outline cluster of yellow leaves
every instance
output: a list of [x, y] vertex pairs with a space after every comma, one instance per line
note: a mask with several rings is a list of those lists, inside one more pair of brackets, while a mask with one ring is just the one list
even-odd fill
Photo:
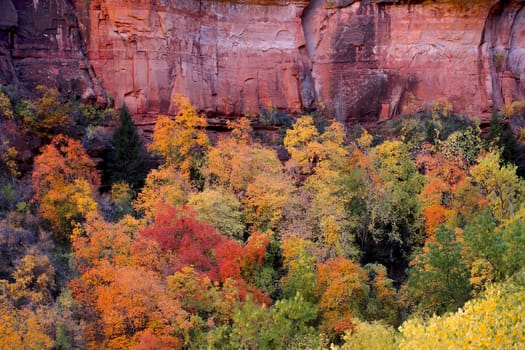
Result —
[[29, 310], [19, 310], [15, 308], [7, 301], [0, 296], [0, 348], [4, 350], [18, 350], [20, 349], [35, 350], [53, 349], [53, 342], [51, 338], [45, 334], [42, 326], [38, 320], [37, 315]]
[[441, 117], [441, 116], [447, 118], [453, 110], [453, 105], [444, 97], [443, 97], [436, 100], [433, 107], [432, 108], [432, 117], [435, 119]]
[[22, 116], [26, 125], [28, 126], [30, 130], [39, 136], [48, 140], [53, 138], [57, 133], [67, 131], [68, 128], [73, 125], [73, 121], [70, 115], [70, 109], [68, 104], [62, 103], [59, 99], [59, 94], [58, 90], [40, 85], [35, 88], [40, 95], [35, 101], [34, 105], [27, 107]]
[[48, 304], [52, 301], [52, 294], [55, 290], [55, 271], [48, 257], [35, 250], [32, 250], [21, 260], [19, 265], [13, 274], [14, 281], [10, 283], [5, 280], [0, 280], [0, 289], [4, 294], [8, 298], [16, 305], [25, 305], [30, 304], [34, 306]]
[[158, 169], [154, 169], [146, 176], [145, 185], [142, 190], [138, 195], [134, 203], [134, 208], [139, 212], [143, 213], [146, 219], [153, 220], [157, 213], [157, 207], [160, 202], [169, 204], [175, 207], [185, 203], [188, 195], [191, 191], [191, 186], [187, 178], [173, 167], [165, 167]]
[[499, 153], [495, 152], [490, 152], [480, 159], [477, 165], [471, 169], [471, 173], [474, 180], [479, 184], [487, 199], [492, 212], [496, 219], [500, 221], [506, 220], [519, 210], [525, 198], [525, 181], [519, 178], [516, 174], [517, 167], [512, 165], [501, 165], [501, 161]]
[[305, 220], [309, 229], [324, 245], [325, 249], [338, 256], [351, 255], [353, 241], [350, 236], [346, 234], [348, 230], [347, 211], [346, 207], [348, 200], [345, 190], [345, 178], [350, 169], [348, 151], [344, 144], [346, 135], [346, 131], [341, 123], [335, 122], [326, 127], [323, 133], [319, 133], [311, 116], [303, 116], [297, 120], [292, 129], [287, 130], [287, 134], [284, 140], [285, 145], [291, 156], [287, 164], [288, 169], [293, 171], [298, 168], [299, 174], [308, 175], [303, 187], [311, 198]]
[[195, 168], [200, 166], [204, 154], [209, 146], [209, 139], [204, 129], [208, 125], [204, 116], [198, 114], [187, 98], [177, 95], [174, 102], [178, 109], [179, 113], [174, 120], [166, 116], [159, 116], [154, 128], [153, 141], [148, 147], [148, 149], [160, 155], [164, 160], [167, 167], [173, 166], [180, 171], [182, 175], [189, 179], [191, 173]]
[[321, 145], [319, 141], [319, 133], [313, 121], [313, 117], [309, 116], [303, 116], [296, 121], [292, 128], [286, 131], [286, 136], [284, 139], [284, 144], [291, 156], [291, 159], [295, 161], [300, 168], [305, 173], [310, 173], [315, 162], [318, 161]]
[[404, 323], [400, 329], [403, 336], [400, 343], [400, 350], [451, 349], [521, 349], [525, 341], [525, 290], [522, 286], [511, 285], [496, 286], [489, 288], [484, 296], [467, 302], [464, 307], [455, 313], [442, 316], [434, 316], [427, 320], [413, 319]]
[[16, 160], [18, 153], [15, 147], [9, 145], [9, 141], [4, 141], [0, 146], [0, 162], [4, 164], [5, 167], [9, 173], [13, 177], [19, 177], [21, 174], [19, 170], [17, 165]]
[[266, 148], [258, 144], [250, 144], [232, 139], [219, 140], [219, 143], [209, 151], [207, 165], [203, 172], [207, 177], [209, 182], [213, 184], [219, 185], [237, 194], [247, 189], [257, 176], [264, 174], [268, 176], [280, 176], [282, 173], [282, 166], [274, 151]]
[[344, 344], [340, 346], [332, 345], [330, 349], [333, 350], [393, 350], [398, 349], [397, 338], [398, 340], [398, 334], [393, 327], [384, 325], [380, 323], [371, 323], [360, 321], [355, 321], [355, 328], [351, 331], [347, 331], [343, 337]]
[[12, 350], [19, 349], [52, 349], [53, 343], [48, 332], [46, 320], [43, 316], [46, 312], [46, 306], [51, 304], [53, 300], [52, 294], [56, 291], [55, 286], [55, 271], [48, 257], [35, 249], [31, 249], [19, 262], [17, 267], [12, 275], [13, 281], [0, 280], [0, 349]]
[[0, 116], [5, 118], [8, 119], [12, 119], [14, 118], [14, 114], [12, 109], [12, 105], [10, 100], [8, 96], [6, 96], [1, 90], [0, 93]]
[[373, 149], [373, 156], [376, 168], [380, 170], [382, 174], [388, 175], [386, 180], [391, 182], [391, 179], [404, 179], [406, 176], [406, 160], [410, 159], [410, 155], [407, 151], [406, 145], [399, 141], [386, 141]]
[[231, 131], [231, 137], [239, 142], [250, 143], [252, 140], [251, 134], [253, 130], [249, 119], [243, 117], [238, 120], [232, 121], [227, 121], [227, 126]]
[[[297, 268], [298, 261], [300, 263], [300, 258], [305, 255], [312, 246], [312, 242], [298, 237], [291, 237], [281, 242], [282, 254], [284, 259], [283, 261], [283, 265], [292, 270]], [[313, 264], [315, 260], [313, 257], [309, 257], [310, 263]]]
[[282, 214], [290, 195], [292, 186], [290, 180], [283, 175], [275, 175], [261, 174], [254, 178], [252, 183], [246, 188], [246, 197], [244, 201], [246, 205], [246, 218], [247, 222], [253, 225], [257, 229], [265, 230], [268, 229], [275, 229], [281, 218]]
[[342, 170], [346, 164], [348, 152], [343, 146], [345, 140], [346, 134], [344, 127], [341, 123], [335, 122], [328, 126], [321, 135], [314, 124], [313, 116], [303, 116], [297, 120], [291, 129], [287, 130], [284, 140], [284, 144], [291, 156], [291, 166], [297, 166], [303, 174], [311, 174], [316, 166], [333, 169]]
[[347, 229], [349, 224], [348, 219], [347, 205], [350, 199], [345, 190], [345, 175], [346, 174], [320, 166], [316, 168], [316, 173], [308, 178], [305, 183], [305, 188], [312, 197], [310, 206], [307, 216], [307, 220], [316, 226], [312, 230], [317, 233], [320, 240], [328, 250], [337, 255], [343, 255], [343, 248], [348, 253], [353, 250], [351, 246], [353, 242], [347, 233]]
[[49, 220], [53, 225], [55, 229], [67, 235], [71, 224], [74, 235], [80, 234], [82, 229], [77, 225], [88, 216], [97, 213], [98, 205], [94, 199], [94, 191], [91, 185], [85, 179], [75, 179], [71, 184], [57, 184], [53, 186], [42, 200], [40, 206], [40, 210], [43, 218]]

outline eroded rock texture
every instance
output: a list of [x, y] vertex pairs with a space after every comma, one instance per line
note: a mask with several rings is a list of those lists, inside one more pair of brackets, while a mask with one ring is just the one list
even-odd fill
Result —
[[431, 1], [365, 0], [310, 1], [276, 0], [213, 1], [209, 0], [147, 0], [137, 1], [115, 0], [0, 0], [0, 7], [6, 15], [0, 19], [0, 79], [1, 83], [16, 82], [28, 86], [38, 83], [57, 84], [64, 90], [77, 90], [87, 98], [102, 97], [102, 86], [118, 105], [126, 101], [131, 111], [145, 119], [156, 114], [174, 112], [171, 100], [178, 93], [188, 96], [193, 103], [211, 116], [254, 115], [265, 109], [274, 108], [292, 113], [301, 113], [322, 105], [343, 121], [373, 122], [391, 117], [408, 109], [430, 108], [437, 99], [447, 99], [456, 111], [475, 115], [488, 114], [494, 108], [525, 98], [525, 2], [521, 0], [443, 0]]
[[101, 2], [91, 2], [89, 10], [89, 24], [88, 55], [97, 75], [118, 104], [124, 100], [132, 110], [139, 113], [172, 111], [170, 103], [174, 94], [179, 93], [188, 96], [192, 102], [207, 112], [222, 114], [257, 114], [262, 106], [282, 108], [295, 113], [302, 109], [301, 92], [302, 81], [308, 69], [304, 67], [298, 48], [304, 44], [301, 22], [301, 16], [304, 5], [294, 2], [287, 2], [283, 5], [238, 4], [229, 2], [180, 0], [132, 3], [120, 0]]
[[73, 93], [87, 100], [96, 100], [98, 94], [99, 102], [104, 103], [103, 91], [96, 80], [83, 51], [84, 42], [79, 34], [76, 12], [71, 3], [66, 0], [0, 0], [0, 81], [3, 85], [14, 84], [30, 90], [40, 84], [57, 87], [64, 93]]

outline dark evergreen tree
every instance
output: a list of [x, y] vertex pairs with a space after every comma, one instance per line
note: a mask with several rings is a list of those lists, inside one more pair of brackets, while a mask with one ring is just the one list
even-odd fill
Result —
[[502, 157], [505, 162], [514, 164], [519, 167], [519, 175], [524, 176], [521, 156], [522, 156], [523, 147], [519, 144], [509, 123], [505, 122], [500, 115], [497, 110], [493, 111], [489, 125], [489, 130], [485, 138], [488, 147], [496, 147], [502, 150]]
[[121, 109], [120, 114], [120, 124], [115, 130], [113, 136], [110, 150], [106, 161], [105, 172], [107, 181], [111, 184], [121, 181], [128, 183], [135, 191], [141, 188], [143, 185], [146, 172], [142, 150], [143, 148], [139, 138], [136, 126], [132, 120], [127, 106], [124, 104]]

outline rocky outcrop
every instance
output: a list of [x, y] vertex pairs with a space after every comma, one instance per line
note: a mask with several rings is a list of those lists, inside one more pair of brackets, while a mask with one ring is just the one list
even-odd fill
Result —
[[301, 90], [309, 68], [304, 66], [298, 48], [304, 45], [301, 17], [305, 1], [267, 1], [240, 3], [213, 1], [190, 1], [182, 0], [134, 3], [118, 0], [100, 2], [91, 2], [86, 25], [89, 29], [88, 55], [95, 72], [118, 105], [125, 101], [131, 111], [138, 113], [166, 113], [172, 111], [171, 102], [175, 93], [184, 94], [201, 109], [211, 114], [257, 114], [262, 107], [270, 108], [275, 107], [292, 112], [300, 112], [304, 106]]
[[19, 79], [25, 85], [57, 82], [71, 90], [78, 84], [85, 96], [101, 96], [98, 81], [119, 106], [124, 101], [132, 111], [149, 121], [156, 113], [173, 113], [172, 98], [178, 93], [188, 96], [193, 103], [211, 116], [256, 115], [263, 109], [276, 109], [292, 113], [301, 113], [322, 106], [343, 121], [373, 122], [391, 117], [406, 110], [428, 109], [438, 100], [448, 100], [456, 111], [474, 115], [488, 114], [493, 109], [525, 98], [525, 13], [522, 0], [438, 0], [432, 1], [356, 0], [251, 0], [227, 1], [147, 0], [139, 1], [117, 0], [74, 0], [73, 6], [66, 0], [0, 0], [0, 6], [13, 3], [18, 12], [18, 20], [11, 15], [1, 23], [0, 82]]
[[325, 2], [313, 0], [304, 15], [305, 32], [313, 67], [312, 72], [318, 98], [329, 102], [340, 119], [353, 118], [360, 120], [389, 118], [405, 110], [429, 109], [438, 100], [446, 100], [451, 103], [456, 111], [474, 115], [482, 115], [513, 101], [523, 99], [525, 94], [523, 74], [525, 67], [524, 43], [523, 1], [498, 2], [494, 1], [424, 1], [400, 4], [392, 1], [350, 1], [348, 5], [330, 9], [322, 8]]
[[68, 0], [0, 0], [1, 17], [0, 22], [0, 83], [4, 85], [15, 84], [22, 88], [30, 91], [38, 84], [56, 87], [63, 93], [74, 94], [87, 100], [97, 100], [101, 103], [105, 103], [103, 90], [97, 81], [83, 52], [84, 43], [80, 36], [75, 9]]
[[499, 3], [494, 6], [488, 16], [480, 47], [480, 61], [483, 65], [482, 69], [486, 76], [487, 97], [494, 105], [499, 106], [518, 100], [524, 100], [525, 91], [525, 1], [511, 1], [507, 3]]

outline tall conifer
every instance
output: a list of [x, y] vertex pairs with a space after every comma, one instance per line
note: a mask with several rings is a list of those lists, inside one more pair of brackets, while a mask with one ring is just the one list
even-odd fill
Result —
[[107, 178], [111, 184], [116, 182], [123, 181], [128, 183], [135, 190], [139, 189], [144, 183], [145, 172], [144, 161], [142, 151], [142, 145], [140, 141], [136, 126], [132, 120], [127, 106], [124, 104], [121, 109], [120, 114], [120, 124], [115, 130], [113, 136], [106, 169]]

